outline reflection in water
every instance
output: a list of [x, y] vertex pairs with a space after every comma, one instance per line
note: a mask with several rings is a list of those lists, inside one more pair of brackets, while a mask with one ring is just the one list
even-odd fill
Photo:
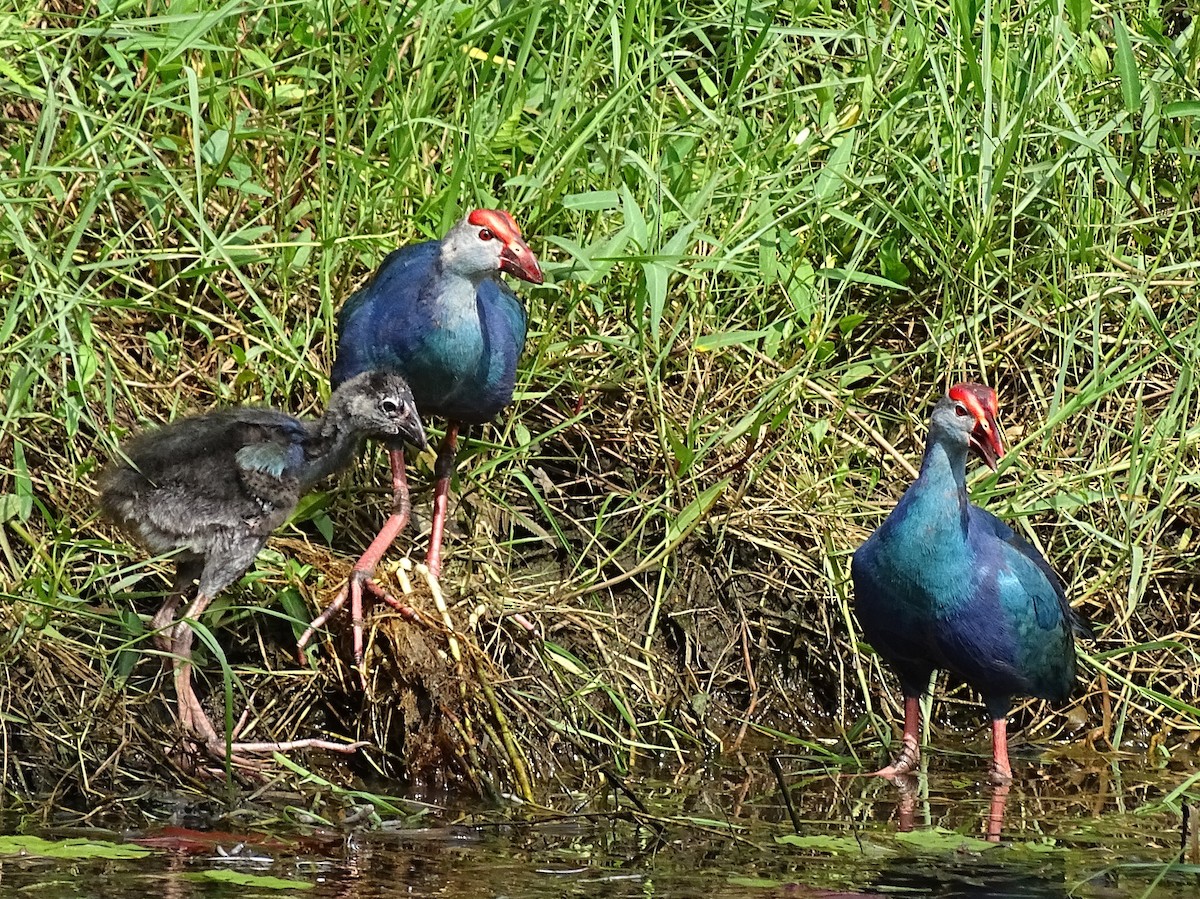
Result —
[[1069, 896], [1064, 861], [1060, 858], [1045, 859], [1035, 863], [1008, 860], [1000, 862], [973, 859], [963, 860], [951, 857], [932, 860], [909, 860], [890, 864], [881, 871], [874, 885], [879, 892], [894, 893], [901, 891], [910, 895], [937, 897], [970, 897], [974, 899], [1032, 897], [1043, 899]]
[[[222, 884], [210, 879], [230, 872], [271, 876], [308, 885], [302, 894], [317, 899], [352, 896], [367, 899], [591, 897], [676, 899], [741, 897], [829, 899], [872, 896], [1129, 898], [1145, 894], [1180, 850], [1179, 820], [1164, 814], [1132, 814], [1180, 783], [1179, 774], [1096, 760], [1024, 766], [1026, 776], [1005, 789], [978, 782], [977, 758], [936, 754], [920, 775], [889, 782], [813, 767], [811, 760], [793, 759], [773, 775], [765, 757], [747, 757], [741, 765], [672, 771], [670, 778], [630, 780], [629, 785], [646, 807], [671, 821], [657, 831], [599, 791], [589, 802], [594, 815], [549, 817], [535, 810], [432, 815], [422, 830], [329, 830], [275, 835], [255, 843], [255, 865], [221, 856], [219, 849], [163, 839], [151, 857], [133, 863], [0, 859], [0, 895], [23, 893], [46, 899], [83, 895], [124, 899], [150, 892], [172, 899], [215, 896], [292, 895], [286, 890]], [[898, 842], [895, 832], [937, 829], [984, 837], [1001, 845], [953, 851]], [[1154, 896], [1196, 896], [1197, 881], [1174, 873], [1155, 885]], [[795, 831], [810, 841], [778, 845], [776, 838]], [[213, 835], [232, 846], [246, 834]], [[562, 796], [553, 804], [564, 809], [577, 797]], [[247, 828], [244, 807], [235, 826]]]

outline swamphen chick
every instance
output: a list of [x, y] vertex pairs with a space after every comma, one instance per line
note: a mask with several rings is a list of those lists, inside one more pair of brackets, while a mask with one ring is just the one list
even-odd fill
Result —
[[[366, 371], [391, 371], [403, 375], [410, 385], [420, 414], [446, 417], [449, 424], [437, 457], [431, 533], [426, 562], [432, 577], [439, 577], [450, 480], [454, 470], [458, 430], [462, 425], [486, 423], [512, 401], [517, 363], [526, 340], [527, 316], [521, 301], [500, 279], [502, 271], [535, 285], [544, 281], [537, 260], [510, 214], [502, 210], [475, 209], [439, 240], [401, 247], [388, 255], [369, 282], [349, 299], [338, 316], [338, 344], [331, 380], [335, 386]], [[407, 496], [404, 456], [400, 447], [390, 452], [395, 500], [388, 520], [355, 566], [348, 587], [353, 605], [361, 607], [362, 590], [395, 603], [371, 578], [381, 557], [407, 523], [410, 507], [399, 499]], [[302, 650], [312, 628], [299, 641]], [[328, 617], [328, 612], [314, 623], [314, 629]], [[356, 648], [356, 663], [361, 663], [361, 650]]]
[[853, 555], [852, 569], [857, 615], [868, 641], [898, 673], [905, 701], [903, 748], [895, 761], [875, 774], [888, 777], [911, 772], [919, 761], [919, 700], [934, 669], [949, 670], [982, 694], [993, 725], [993, 780], [1011, 781], [1005, 721], [1013, 696], [1035, 696], [1058, 702], [1067, 701], [1076, 680], [1074, 634], [1089, 635], [1091, 631], [1070, 607], [1061, 581], [1040, 553], [992, 514], [970, 503], [964, 479], [968, 452], [976, 452], [992, 470], [1004, 452], [993, 389], [968, 382], [953, 387], [934, 407], [920, 474], [884, 522]]
[[[158, 646], [172, 654], [180, 724], [213, 756], [249, 765], [241, 755], [312, 747], [351, 752], [360, 744], [338, 744], [312, 739], [281, 743], [226, 743], [203, 710], [191, 686], [191, 649], [194, 633], [191, 625], [215, 597], [251, 566], [271, 533], [291, 515], [302, 495], [320, 480], [348, 464], [359, 453], [366, 438], [376, 438], [395, 448], [407, 441], [424, 448], [426, 439], [409, 386], [400, 376], [376, 371], [350, 379], [332, 394], [326, 413], [317, 421], [305, 421], [269, 408], [232, 408], [187, 418], [134, 438], [121, 448], [125, 459], [110, 466], [100, 478], [100, 507], [110, 519], [156, 554], [175, 552], [176, 571], [173, 590], [153, 619]], [[176, 622], [176, 611], [198, 578], [196, 593], [183, 619]]]

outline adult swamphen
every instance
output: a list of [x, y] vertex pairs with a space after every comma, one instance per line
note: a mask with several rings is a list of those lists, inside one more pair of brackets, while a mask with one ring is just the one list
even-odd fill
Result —
[[[400, 375], [378, 372], [364, 374], [347, 381], [332, 394], [326, 413], [317, 421], [305, 421], [269, 408], [232, 408], [184, 419], [135, 438], [121, 448], [125, 459], [110, 466], [100, 477], [100, 506], [109, 518], [155, 553], [175, 553], [176, 572], [173, 589], [153, 619], [158, 647], [173, 656], [178, 718], [185, 732], [213, 756], [251, 767], [244, 755], [311, 747], [352, 752], [357, 746], [310, 739], [281, 743], [227, 742], [210, 721], [191, 687], [192, 623], [221, 591], [247, 571], [272, 531], [288, 519], [302, 495], [318, 481], [348, 464], [367, 438], [376, 438], [395, 448], [407, 440], [423, 448], [427, 443], [410, 389]], [[176, 620], [176, 611], [197, 581], [196, 593], [182, 620]]]
[[[332, 379], [334, 386], [365, 371], [393, 371], [402, 374], [411, 386], [420, 414], [446, 417], [449, 424], [435, 464], [436, 482], [427, 566], [434, 579], [440, 575], [442, 539], [460, 426], [488, 422], [512, 401], [517, 363], [526, 339], [527, 315], [518, 297], [499, 279], [503, 271], [535, 285], [544, 281], [539, 265], [510, 214], [502, 210], [475, 209], [439, 240], [402, 247], [390, 253], [368, 283], [348, 300], [338, 316], [338, 344]], [[361, 628], [362, 591], [396, 604], [371, 578], [380, 558], [406, 524], [409, 516], [403, 449], [393, 449], [390, 454], [395, 499], [390, 516], [354, 568], [346, 588], [300, 640], [301, 650], [313, 632], [349, 598], [356, 629]], [[355, 661], [361, 665], [362, 651], [356, 640]]]
[[875, 774], [888, 777], [911, 772], [919, 759], [919, 699], [935, 669], [949, 670], [982, 694], [993, 724], [993, 780], [1011, 781], [1005, 722], [1013, 697], [1031, 695], [1059, 702], [1067, 700], [1075, 684], [1075, 634], [1089, 635], [1091, 631], [1069, 606], [1061, 581], [1040, 553], [992, 514], [970, 503], [964, 479], [968, 451], [975, 451], [992, 470], [1004, 452], [993, 389], [966, 382], [953, 387], [934, 407], [920, 474], [884, 522], [853, 555], [852, 569], [857, 615], [868, 641], [898, 673], [905, 702], [903, 748], [895, 761]]

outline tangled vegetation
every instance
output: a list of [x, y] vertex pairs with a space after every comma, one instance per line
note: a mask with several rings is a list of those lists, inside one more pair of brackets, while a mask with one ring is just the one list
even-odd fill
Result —
[[[0, 278], [7, 301], [0, 326], [4, 405], [0, 455], [0, 791], [86, 805], [136, 796], [135, 784], [187, 781], [163, 693], [168, 686], [146, 628], [169, 566], [124, 543], [95, 513], [95, 475], [125, 435], [190, 411], [246, 401], [312, 413], [327, 395], [336, 309], [393, 246], [441, 234], [466, 208], [490, 204], [511, 210], [545, 264], [547, 287], [523, 290], [534, 322], [512, 413], [470, 436], [460, 464], [441, 606], [416, 577], [417, 626], [383, 613], [373, 619], [365, 694], [336, 631], [297, 666], [293, 639], [338, 587], [387, 509], [387, 479], [379, 452], [311, 498], [201, 626], [202, 689], [232, 710], [250, 701], [265, 739], [324, 733], [372, 741], [352, 769], [524, 794], [637, 764], [782, 738], [824, 765], [880, 756], [896, 717], [892, 677], [857, 639], [848, 586], [848, 557], [911, 479], [931, 402], [955, 379], [996, 385], [1012, 450], [996, 474], [974, 473], [972, 493], [1045, 551], [1099, 636], [1083, 649], [1083, 689], [1066, 715], [1031, 702], [1016, 719], [1042, 740], [1069, 735], [1162, 758], [1194, 750], [1200, 726], [1198, 311], [1200, 35], [1184, 4], [1049, 0], [932, 0], [661, 3], [367, 3], [21, 0], [0, 18]], [[431, 481], [427, 459], [412, 476], [417, 520], [398, 546], [420, 559]], [[933, 727], [978, 728], [979, 705], [961, 689], [937, 703]]]

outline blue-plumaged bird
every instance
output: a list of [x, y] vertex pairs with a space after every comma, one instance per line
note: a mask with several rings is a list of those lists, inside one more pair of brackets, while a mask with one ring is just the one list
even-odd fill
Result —
[[[499, 277], [504, 272], [536, 285], [543, 282], [542, 270], [511, 215], [501, 210], [475, 209], [439, 240], [401, 247], [388, 255], [368, 283], [350, 298], [338, 315], [338, 343], [331, 381], [335, 386], [366, 371], [389, 371], [401, 374], [411, 386], [420, 414], [447, 418], [447, 432], [438, 453], [430, 540], [426, 563], [434, 578], [439, 576], [450, 479], [454, 470], [459, 427], [490, 421], [512, 401], [516, 369], [526, 339], [527, 315], [520, 300]], [[395, 500], [388, 520], [356, 565], [347, 588], [357, 603], [363, 590], [392, 601], [371, 578], [380, 558], [406, 524], [410, 508], [398, 498], [407, 495], [403, 452], [397, 449], [390, 452]], [[356, 648], [356, 662], [361, 662], [361, 651]]]
[[1035, 696], [1057, 702], [1067, 701], [1076, 682], [1075, 635], [1090, 635], [1090, 630], [1069, 605], [1062, 582], [1041, 554], [997, 517], [969, 502], [964, 473], [969, 453], [974, 452], [992, 469], [1004, 452], [993, 389], [966, 382], [953, 387], [934, 407], [920, 474], [882, 524], [853, 555], [852, 567], [856, 612], [866, 639], [898, 673], [905, 702], [904, 744], [895, 762], [875, 773], [887, 777], [911, 772], [919, 760], [919, 699], [935, 669], [951, 671], [982, 695], [992, 722], [993, 746], [992, 778], [1000, 783], [1012, 780], [1007, 748], [1006, 719], [1014, 696]]
[[[123, 458], [107, 468], [100, 478], [100, 506], [107, 517], [154, 553], [174, 553], [176, 572], [172, 591], [153, 619], [158, 646], [173, 655], [178, 717], [185, 732], [213, 756], [244, 762], [241, 754], [311, 747], [348, 751], [357, 746], [304, 739], [287, 743], [231, 743], [216, 731], [191, 687], [192, 625], [210, 602], [250, 567], [272, 531], [288, 520], [303, 494], [323, 478], [346, 466], [359, 453], [366, 438], [377, 438], [393, 449], [407, 441], [424, 448], [426, 439], [410, 389], [400, 375], [374, 371], [348, 380], [332, 394], [325, 414], [315, 421], [301, 420], [274, 409], [239, 407], [186, 418], [136, 437], [121, 447]], [[191, 593], [195, 582], [195, 595], [182, 619], [176, 620], [177, 608]]]

